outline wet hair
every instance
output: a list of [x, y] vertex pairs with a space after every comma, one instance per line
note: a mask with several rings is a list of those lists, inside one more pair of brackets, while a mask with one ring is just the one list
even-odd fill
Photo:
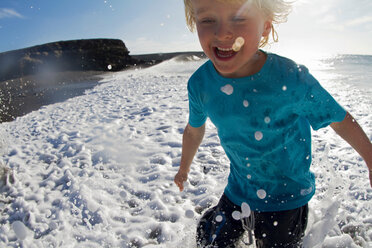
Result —
[[[216, 0], [216, 1], [228, 3], [241, 3], [243, 4], [247, 2], [253, 3], [263, 14], [265, 17], [271, 20], [273, 24], [278, 24], [283, 23], [287, 21], [287, 17], [290, 12], [292, 7], [291, 3], [287, 0]], [[196, 25], [194, 13], [193, 11], [192, 0], [184, 0], [185, 11], [186, 23], [190, 31], [193, 32], [195, 31]], [[278, 42], [278, 35], [274, 28], [272, 24], [271, 31], [271, 35], [274, 42]], [[269, 41], [269, 35], [262, 38], [259, 46], [263, 47], [267, 45]]]

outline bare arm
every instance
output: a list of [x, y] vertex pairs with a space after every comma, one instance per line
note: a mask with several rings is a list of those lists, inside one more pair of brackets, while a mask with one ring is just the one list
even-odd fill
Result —
[[331, 124], [331, 126], [335, 132], [351, 145], [359, 154], [363, 158], [367, 165], [369, 170], [370, 182], [372, 188], [372, 144], [368, 137], [359, 125], [351, 115], [348, 112], [344, 120], [340, 122], [335, 122]]
[[183, 183], [187, 180], [189, 171], [190, 171], [190, 167], [197, 150], [201, 143], [203, 139], [205, 131], [205, 124], [198, 128], [193, 128], [188, 124], [184, 130], [182, 148], [182, 153], [180, 167], [178, 172], [175, 177], [174, 181], [182, 192], [184, 188]]

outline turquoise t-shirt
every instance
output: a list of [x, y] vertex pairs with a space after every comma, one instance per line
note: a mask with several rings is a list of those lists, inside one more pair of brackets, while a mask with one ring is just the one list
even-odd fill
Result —
[[306, 67], [298, 65], [292, 61], [274, 54], [268, 53], [266, 62], [258, 74], [246, 77], [233, 79], [222, 77], [215, 69], [211, 61], [208, 61], [193, 74], [188, 83], [189, 103], [189, 124], [193, 127], [201, 127], [208, 117], [216, 127], [222, 145], [230, 161], [230, 172], [225, 193], [230, 200], [239, 206], [245, 202], [255, 211], [279, 211], [297, 208], [306, 204], [311, 198], [315, 191], [315, 179], [313, 174], [310, 170], [311, 158], [311, 133], [310, 126], [315, 130], [326, 126], [333, 122], [338, 122], [344, 119], [346, 112], [318, 82], [308, 71]]

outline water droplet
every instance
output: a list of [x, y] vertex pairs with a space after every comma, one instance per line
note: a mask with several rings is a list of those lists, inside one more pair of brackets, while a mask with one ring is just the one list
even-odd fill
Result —
[[219, 216], [216, 216], [215, 220], [218, 222], [222, 222], [223, 218], [221, 215], [217, 215]]
[[235, 211], [232, 213], [232, 217], [236, 220], [240, 220], [241, 218], [241, 213], [239, 211]]
[[250, 167], [252, 165], [249, 163], [247, 163], [247, 167]]
[[232, 47], [232, 49], [236, 52], [238, 52], [241, 48], [244, 45], [245, 41], [243, 37], [237, 37]]
[[250, 181], [252, 177], [249, 173], [247, 176], [248, 181], [249, 179]]
[[222, 87], [221, 86], [221, 91], [228, 95], [231, 95], [233, 93], [233, 89], [234, 90], [232, 85], [228, 84], [226, 85]]
[[189, 182], [188, 181], [184, 181], [183, 184], [184, 189], [185, 188], [189, 186]]
[[312, 193], [313, 189], [311, 186], [310, 188], [306, 189], [302, 189], [300, 192], [301, 195], [304, 196], [308, 195]]
[[258, 198], [263, 199], [265, 199], [267, 195], [266, 191], [262, 189], [261, 189], [257, 191], [257, 194]]
[[194, 213], [193, 210], [186, 210], [185, 212], [185, 216], [188, 218], [193, 218], [194, 217]]
[[246, 100], [244, 100], [243, 103], [244, 107], [248, 107], [249, 106], [249, 102]]
[[247, 203], [243, 202], [241, 206], [242, 211], [242, 215], [240, 216], [243, 218], [249, 217], [251, 213], [251, 209], [249, 205]]
[[274, 226], [278, 226], [278, 222], [276, 221], [274, 221], [273, 224]]
[[107, 66], [108, 70], [112, 70], [112, 65], [108, 64], [110, 65]]
[[127, 193], [125, 191], [121, 191], [119, 194], [121, 197], [125, 199], [126, 197], [127, 199]]
[[268, 124], [271, 122], [271, 118], [267, 116], [268, 117], [265, 117], [264, 121], [267, 125]]
[[283, 91], [286, 91], [287, 90], [287, 86], [285, 84], [282, 88]]
[[263, 133], [261, 131], [257, 131], [256, 133], [255, 131], [255, 138], [258, 142], [259, 141], [263, 139]]
[[27, 235], [27, 227], [23, 224], [24, 223], [20, 221], [16, 221], [12, 223], [12, 227], [15, 233], [17, 238], [21, 240], [22, 240], [26, 239]]

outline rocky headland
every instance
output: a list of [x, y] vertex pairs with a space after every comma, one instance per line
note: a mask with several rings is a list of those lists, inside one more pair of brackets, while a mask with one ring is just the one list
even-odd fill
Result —
[[119, 71], [140, 62], [130, 56], [128, 50], [123, 41], [115, 39], [91, 39], [87, 40], [80, 40], [62, 41], [45, 44], [17, 50], [0, 53], [0, 81], [32, 75], [55, 72], [68, 71]]

